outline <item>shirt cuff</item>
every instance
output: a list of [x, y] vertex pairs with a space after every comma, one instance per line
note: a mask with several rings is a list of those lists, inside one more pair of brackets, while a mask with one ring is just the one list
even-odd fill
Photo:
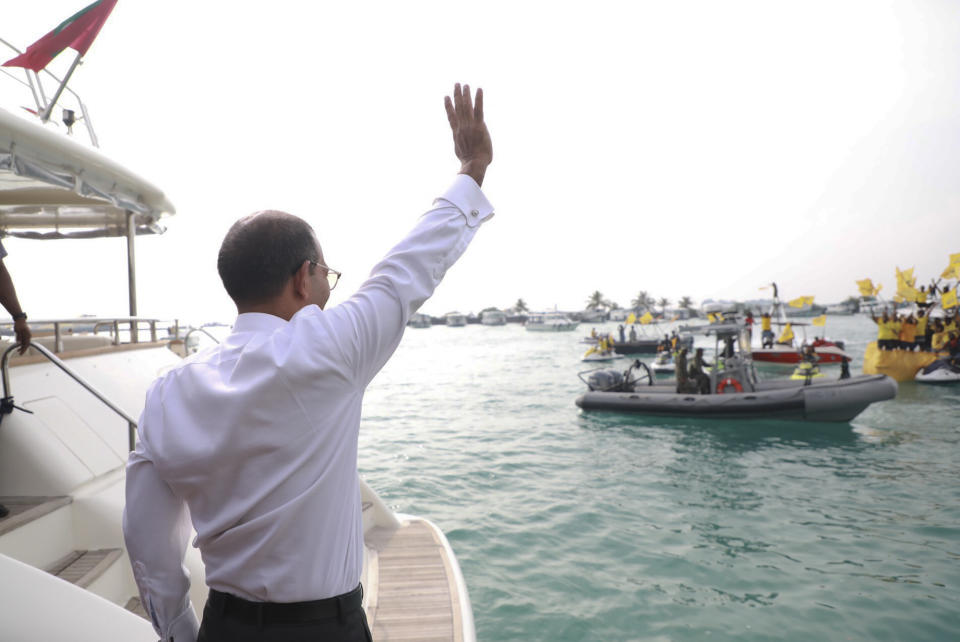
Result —
[[435, 206], [438, 201], [446, 201], [458, 209], [464, 215], [467, 225], [475, 228], [493, 216], [493, 207], [488, 201], [474, 179], [464, 174], [458, 174], [451, 186], [434, 202]]

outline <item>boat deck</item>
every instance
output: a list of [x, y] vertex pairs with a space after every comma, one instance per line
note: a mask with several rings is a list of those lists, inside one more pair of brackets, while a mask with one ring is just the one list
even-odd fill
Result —
[[459, 606], [460, 598], [454, 577], [453, 566], [446, 549], [429, 522], [415, 518], [405, 522], [397, 529], [374, 528], [367, 532], [365, 539], [368, 553], [368, 582], [366, 600], [366, 612], [374, 639], [383, 642], [406, 640], [417, 640], [421, 642], [463, 642], [461, 614]]

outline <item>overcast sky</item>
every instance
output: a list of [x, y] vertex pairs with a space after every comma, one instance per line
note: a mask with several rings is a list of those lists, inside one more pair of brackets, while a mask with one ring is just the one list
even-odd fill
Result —
[[[921, 282], [940, 274], [951, 252], [960, 252], [960, 4], [952, 1], [660, 2], [253, 2], [121, 0], [71, 83], [90, 107], [103, 150], [166, 191], [178, 209], [164, 236], [138, 239], [139, 313], [192, 321], [232, 320], [234, 312], [215, 272], [216, 252], [232, 221], [259, 208], [283, 209], [306, 218], [317, 230], [328, 264], [345, 273], [331, 303], [349, 295], [458, 171], [441, 100], [457, 80], [484, 87], [495, 156], [483, 188], [498, 212], [422, 310], [431, 314], [509, 306], [521, 297], [533, 308], [580, 309], [595, 289], [625, 307], [641, 289], [658, 298], [756, 298], [761, 285], [776, 280], [784, 297], [814, 295], [823, 304], [857, 293], [854, 280], [870, 277], [892, 295], [894, 266], [915, 267]], [[126, 313], [125, 250], [122, 240], [41, 242], [10, 239], [8, 260], [25, 309], [34, 317]], [[1, 36], [22, 49], [86, 4], [86, 0], [49, 0], [7, 4]], [[61, 70], [74, 56], [68, 50], [56, 62]]]

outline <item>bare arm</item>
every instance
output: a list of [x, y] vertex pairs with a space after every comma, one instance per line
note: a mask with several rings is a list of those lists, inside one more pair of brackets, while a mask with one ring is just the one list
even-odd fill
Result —
[[[4, 262], [0, 258], [0, 303], [12, 316], [21, 315], [23, 312], [19, 302], [13, 282]], [[14, 325], [14, 329], [17, 341], [21, 345], [19, 353], [23, 354], [29, 345], [31, 338], [31, 333], [25, 317], [16, 319]]]

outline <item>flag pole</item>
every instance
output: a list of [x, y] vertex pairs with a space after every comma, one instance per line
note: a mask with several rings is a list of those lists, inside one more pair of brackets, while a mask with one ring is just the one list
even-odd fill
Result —
[[65, 89], [67, 84], [75, 70], [80, 63], [83, 55], [82, 53], [78, 53], [76, 57], [57, 90], [48, 106], [44, 110], [41, 116], [41, 121], [45, 123], [49, 120], [52, 110]]

